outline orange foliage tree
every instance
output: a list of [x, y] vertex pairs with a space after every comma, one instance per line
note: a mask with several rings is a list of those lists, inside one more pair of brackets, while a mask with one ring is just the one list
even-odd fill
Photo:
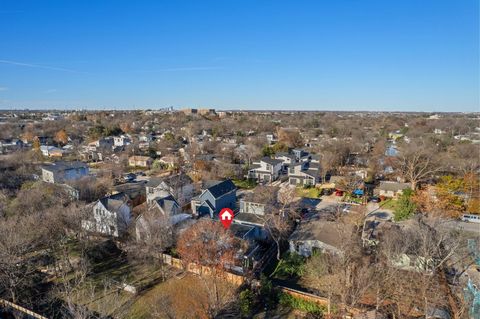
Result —
[[65, 130], [63, 129], [62, 129], [56, 133], [54, 139], [56, 142], [64, 145], [68, 143], [68, 136]]
[[209, 267], [208, 279], [203, 275], [199, 277], [202, 280], [204, 288], [207, 293], [207, 313], [210, 318], [215, 318], [223, 308], [235, 300], [235, 290], [232, 286], [230, 289], [223, 289], [226, 283], [224, 279], [225, 268], [233, 265], [235, 261], [235, 254], [240, 248], [241, 242], [235, 238], [231, 232], [223, 228], [220, 222], [204, 218], [186, 230], [179, 236], [177, 244], [177, 250], [185, 264], [193, 263]]

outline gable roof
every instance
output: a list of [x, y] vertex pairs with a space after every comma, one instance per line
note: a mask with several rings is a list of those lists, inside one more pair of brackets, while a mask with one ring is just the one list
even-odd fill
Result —
[[118, 211], [123, 204], [126, 204], [126, 199], [127, 201], [126, 195], [122, 193], [118, 193], [110, 196], [105, 197], [99, 200], [99, 201], [108, 211], [113, 212], [118, 212]]
[[58, 161], [50, 165], [46, 165], [42, 167], [44, 169], [48, 171], [54, 172], [63, 171], [71, 169], [86, 168], [88, 168], [88, 165], [82, 162], [78, 161], [67, 162], [65, 161]]
[[233, 182], [229, 179], [227, 179], [227, 180], [219, 182], [217, 182], [206, 189], [207, 190], [216, 198], [218, 198], [234, 190], [236, 190], [236, 187]]
[[163, 182], [165, 182], [168, 186], [174, 188], [176, 185], [176, 187], [180, 187], [193, 183], [192, 179], [186, 174], [182, 173], [181, 174], [171, 175], [167, 177], [151, 177], [149, 181], [146, 184], [146, 186], [151, 187], [157, 187]]
[[147, 181], [146, 186], [149, 187], [156, 187], [160, 185], [162, 183], [164, 179], [159, 177], [152, 177]]
[[410, 184], [406, 183], [402, 183], [390, 181], [381, 181], [379, 187], [379, 189], [387, 191], [395, 191], [403, 190], [409, 188], [410, 188]]
[[269, 157], [263, 157], [263, 158], [259, 160], [263, 162], [264, 162], [273, 166], [277, 165], [278, 164], [282, 163], [282, 161], [277, 159], [273, 159]]
[[345, 224], [317, 219], [318, 220], [311, 220], [306, 223], [301, 223], [295, 232], [291, 235], [289, 240], [298, 241], [310, 241], [317, 240], [337, 249], [341, 249], [343, 244], [345, 243], [345, 239], [353, 230], [353, 225]]
[[166, 213], [171, 213], [173, 209], [174, 205], [175, 206], [179, 207], [179, 205], [175, 199], [172, 195], [168, 195], [168, 196], [161, 198], [155, 198], [155, 203]]

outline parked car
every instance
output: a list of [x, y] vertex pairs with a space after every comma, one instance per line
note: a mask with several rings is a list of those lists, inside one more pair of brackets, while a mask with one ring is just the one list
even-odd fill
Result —
[[345, 193], [341, 190], [336, 190], [335, 192], [335, 196], [343, 196], [343, 193]]
[[378, 203], [381, 202], [381, 198], [380, 198], [376, 196], [373, 196], [369, 198], [369, 201], [374, 203]]
[[467, 222], [480, 223], [480, 215], [468, 214], [463, 214], [461, 218], [462, 221]]
[[349, 213], [351, 209], [351, 206], [350, 205], [346, 205], [342, 208], [342, 212], [345, 213]]

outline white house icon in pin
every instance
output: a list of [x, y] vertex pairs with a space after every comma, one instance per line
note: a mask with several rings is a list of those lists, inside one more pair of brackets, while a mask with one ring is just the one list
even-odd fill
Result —
[[225, 210], [221, 215], [221, 219], [224, 220], [232, 220], [232, 216], [233, 217], [229, 210]]

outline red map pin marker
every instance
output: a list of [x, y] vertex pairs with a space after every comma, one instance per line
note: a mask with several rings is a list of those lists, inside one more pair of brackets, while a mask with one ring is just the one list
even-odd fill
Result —
[[233, 221], [234, 215], [233, 211], [229, 208], [223, 208], [220, 212], [219, 216], [222, 223], [225, 229], [228, 229]]

